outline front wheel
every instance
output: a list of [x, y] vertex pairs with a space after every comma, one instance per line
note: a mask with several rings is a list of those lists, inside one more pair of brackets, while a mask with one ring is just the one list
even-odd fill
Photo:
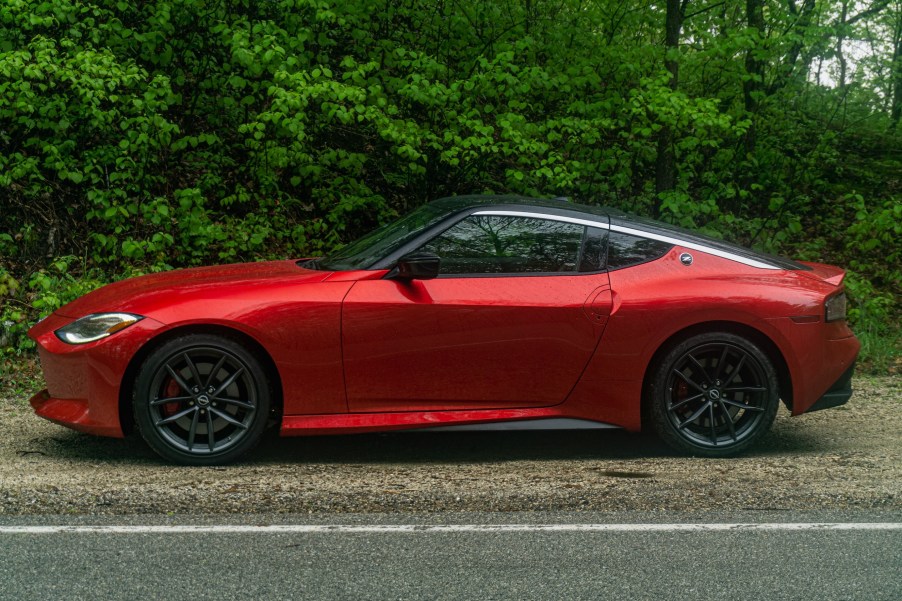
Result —
[[765, 354], [752, 342], [733, 333], [712, 332], [693, 336], [671, 348], [656, 365], [648, 388], [651, 423], [660, 437], [676, 449], [696, 455], [711, 457], [724, 457], [737, 454], [747, 449], [765, 434], [773, 423], [779, 403], [779, 386], [775, 370]]
[[218, 465], [233, 461], [257, 444], [269, 418], [270, 402], [270, 388], [263, 367], [253, 354], [240, 344], [228, 338], [197, 334], [181, 337], [167, 342], [150, 354], [138, 374], [133, 402], [135, 418], [142, 436], [157, 453], [166, 459], [188, 465]]

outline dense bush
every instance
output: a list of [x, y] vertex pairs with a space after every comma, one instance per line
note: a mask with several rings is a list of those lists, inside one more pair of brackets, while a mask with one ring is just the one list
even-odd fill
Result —
[[[675, 47], [664, 49], [665, 7], [602, 0], [591, 4], [575, 1], [247, 0], [146, 2], [8, 0], [0, 10], [0, 308], [5, 353], [29, 347], [22, 333], [38, 316], [112, 278], [187, 265], [322, 253], [400, 213], [438, 196], [476, 192], [511, 192], [617, 205], [770, 250], [849, 266], [856, 317], [887, 336], [900, 292], [900, 140], [893, 88], [900, 61], [892, 62], [895, 4], [842, 22], [831, 3], [770, 4], [757, 29], [746, 13], [760, 3], [679, 2], [683, 40]], [[836, 40], [860, 37], [866, 30], [877, 53], [833, 85], [819, 85], [812, 73], [836, 64]], [[659, 185], [666, 152], [673, 154], [672, 184]]]

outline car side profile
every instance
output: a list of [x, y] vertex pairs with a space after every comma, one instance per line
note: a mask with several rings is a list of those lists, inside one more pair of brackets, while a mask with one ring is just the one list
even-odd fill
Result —
[[30, 400], [38, 415], [83, 432], [121, 438], [135, 427], [156, 453], [173, 462], [202, 465], [227, 463], [247, 453], [274, 422], [283, 437], [425, 428], [518, 429], [619, 427], [633, 432], [650, 427], [675, 448], [694, 455], [720, 457], [744, 452], [769, 430], [781, 400], [796, 415], [846, 403], [859, 344], [847, 325], [843, 269], [770, 256], [611, 209], [512, 196], [463, 196], [434, 201], [323, 258], [193, 268], [143, 276], [110, 284], [66, 305], [34, 326], [28, 334], [37, 342], [47, 387]]

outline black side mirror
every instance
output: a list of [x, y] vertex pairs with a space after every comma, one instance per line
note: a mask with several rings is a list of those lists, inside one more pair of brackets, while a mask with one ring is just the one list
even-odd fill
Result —
[[415, 252], [406, 255], [400, 258], [397, 263], [394, 274], [392, 274], [393, 279], [418, 280], [424, 280], [433, 279], [438, 275], [440, 266], [440, 258], [433, 253], [427, 252]]

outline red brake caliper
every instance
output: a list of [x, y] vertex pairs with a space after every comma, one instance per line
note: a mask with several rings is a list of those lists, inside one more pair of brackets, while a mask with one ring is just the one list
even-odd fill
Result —
[[[181, 388], [177, 382], [170, 377], [164, 389], [164, 393], [166, 397], [171, 397], [180, 396]], [[167, 403], [161, 407], [161, 412], [164, 417], [168, 417], [175, 414], [179, 408], [179, 401], [175, 401], [170, 403]]]
[[[685, 381], [681, 380], [676, 381], [672, 391], [673, 398], [675, 403], [680, 401], [684, 399], [688, 396], [689, 392], [689, 388]], [[685, 416], [685, 409], [682, 410]]]

